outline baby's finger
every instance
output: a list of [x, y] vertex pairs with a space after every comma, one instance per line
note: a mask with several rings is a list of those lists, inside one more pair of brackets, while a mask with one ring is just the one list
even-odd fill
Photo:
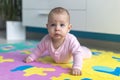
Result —
[[76, 76], [77, 76], [81, 75], [81, 71], [75, 70], [73, 70], [72, 74]]
[[73, 75], [77, 76], [76, 75], [78, 74], [76, 70], [74, 70], [73, 73]]
[[81, 75], [81, 71], [78, 71], [77, 74], [78, 76]]

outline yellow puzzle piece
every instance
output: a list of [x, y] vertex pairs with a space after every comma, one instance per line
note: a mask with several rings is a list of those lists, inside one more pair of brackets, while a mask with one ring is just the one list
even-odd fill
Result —
[[41, 68], [33, 67], [25, 70], [23, 71], [25, 72], [24, 76], [30, 76], [35, 74], [43, 76], [46, 76], [48, 74], [44, 72], [47, 71], [55, 71], [55, 69], [51, 68]]
[[3, 56], [0, 56], [0, 63], [7, 62], [14, 62], [14, 60], [12, 59], [4, 59]]

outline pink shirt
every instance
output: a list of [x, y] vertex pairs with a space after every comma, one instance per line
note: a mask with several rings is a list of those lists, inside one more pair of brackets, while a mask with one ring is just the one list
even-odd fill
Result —
[[82, 65], [84, 53], [87, 53], [92, 54], [88, 51], [90, 50], [85, 50], [85, 52], [82, 46], [81, 46], [79, 42], [75, 36], [69, 33], [68, 33], [65, 38], [65, 40], [61, 46], [57, 49], [54, 48], [52, 42], [52, 41], [49, 35], [47, 35], [44, 37], [33, 51], [33, 54], [30, 55], [30, 59], [31, 58], [34, 60], [43, 55], [43, 54], [46, 50], [48, 51], [50, 56], [53, 58], [56, 63], [68, 63], [71, 59], [73, 56], [73, 68], [77, 68], [80, 69], [82, 68]]

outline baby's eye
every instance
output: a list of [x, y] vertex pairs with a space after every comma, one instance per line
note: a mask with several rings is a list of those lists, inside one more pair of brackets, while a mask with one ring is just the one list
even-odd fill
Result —
[[51, 26], [57, 26], [55, 24], [51, 24]]
[[64, 27], [66, 25], [64, 24], [60, 24], [61, 27]]

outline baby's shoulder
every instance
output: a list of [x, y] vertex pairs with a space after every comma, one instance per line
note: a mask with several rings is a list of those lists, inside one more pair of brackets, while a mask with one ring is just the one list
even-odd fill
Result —
[[46, 41], [47, 39], [47, 41], [51, 39], [50, 38], [48, 34], [46, 35], [41, 39]]
[[76, 40], [77, 39], [76, 36], [70, 33], [67, 34], [67, 40], [68, 38], [71, 42], [71, 40]]

